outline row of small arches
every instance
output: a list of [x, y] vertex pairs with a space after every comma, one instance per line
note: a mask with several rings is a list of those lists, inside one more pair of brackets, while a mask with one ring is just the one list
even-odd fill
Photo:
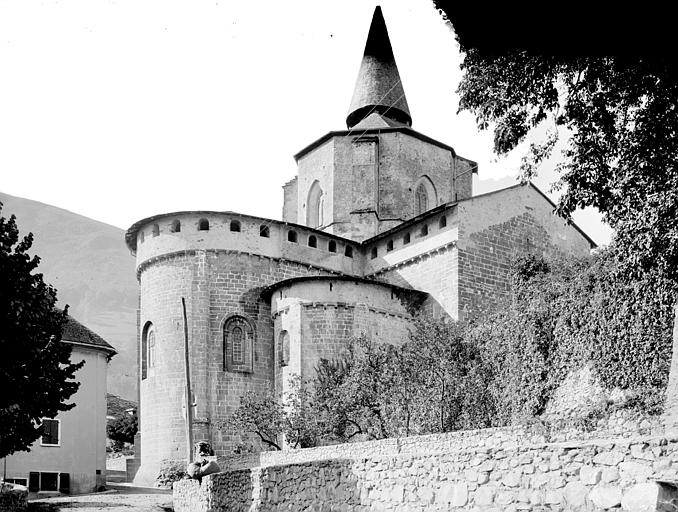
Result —
[[[287, 236], [287, 241], [293, 243], [299, 243], [298, 238], [298, 233], [293, 230], [289, 230]], [[310, 235], [307, 240], [308, 247], [314, 248], [318, 248], [318, 241], [316, 235]], [[337, 253], [337, 242], [334, 240], [328, 240], [328, 251], [333, 253]], [[350, 245], [344, 245], [344, 254], [346, 257], [353, 258], [353, 247]]]
[[[429, 229], [428, 224], [423, 224], [420, 229], [418, 233], [418, 237], [423, 237], [429, 235]], [[446, 216], [442, 216], [439, 220], [438, 225], [439, 229], [445, 228], [447, 225], [447, 220]], [[408, 232], [403, 235], [402, 243], [405, 245], [409, 244], [411, 241], [411, 234], [412, 233]], [[386, 244], [386, 252], [391, 252], [394, 248], [394, 239], [389, 239]], [[371, 248], [370, 257], [372, 259], [376, 259], [378, 255], [378, 248], [379, 247], [375, 246]]]
[[[209, 231], [210, 227], [209, 220], [205, 218], [200, 218], [197, 224], [197, 231]], [[180, 220], [176, 219], [171, 222], [169, 231], [172, 233], [176, 233], [181, 232], [181, 224]], [[232, 232], [241, 232], [241, 222], [238, 220], [230, 220], [229, 229]], [[270, 229], [268, 225], [262, 224], [259, 228], [259, 233], [261, 237], [270, 238]], [[156, 223], [152, 225], [151, 233], [153, 237], [159, 236], [160, 232], [160, 225]], [[140, 231], [140, 242], [143, 243], [145, 238], [143, 231]]]

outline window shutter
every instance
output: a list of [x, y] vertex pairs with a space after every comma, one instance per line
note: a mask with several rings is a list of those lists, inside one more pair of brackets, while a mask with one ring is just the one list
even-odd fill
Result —
[[39, 473], [37, 472], [30, 472], [29, 475], [29, 491], [34, 492], [38, 492], [39, 490]]
[[60, 473], [59, 476], [59, 492], [66, 494], [70, 493], [70, 475], [67, 473]]

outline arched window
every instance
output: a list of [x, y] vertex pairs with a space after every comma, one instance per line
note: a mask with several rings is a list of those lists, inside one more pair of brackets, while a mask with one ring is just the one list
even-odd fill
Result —
[[371, 259], [373, 259], [377, 258], [377, 248], [376, 246], [371, 249]]
[[394, 244], [393, 240], [389, 240], [387, 243], [387, 252], [389, 252], [393, 250], [394, 248]]
[[317, 248], [317, 239], [314, 235], [310, 235], [308, 239], [308, 246], [313, 248]]
[[236, 220], [232, 220], [230, 223], [230, 231], [235, 232], [240, 232], [241, 230], [241, 225], [240, 221]]
[[290, 357], [290, 339], [288, 331], [282, 331], [279, 336], [279, 365], [283, 367], [289, 365]]
[[176, 219], [172, 221], [170, 228], [170, 232], [174, 233], [182, 231], [181, 230], [181, 224], [179, 220], [177, 219]]
[[289, 231], [288, 234], [288, 238], [287, 236], [288, 241], [293, 243], [297, 243], [297, 235], [296, 231]]
[[260, 225], [260, 236], [263, 237], [269, 238], [270, 236], [270, 231], [269, 226], [265, 225]]
[[201, 218], [198, 222], [198, 230], [201, 231], [205, 231], [209, 230], [209, 223], [208, 219], [204, 218]]
[[153, 224], [152, 231], [153, 238], [159, 236], [159, 225], [157, 224]]
[[323, 192], [317, 180], [315, 180], [309, 190], [307, 201], [307, 226], [315, 228], [322, 226], [324, 223], [323, 213], [324, 205]]
[[353, 258], [353, 247], [349, 245], [346, 245], [345, 247], [344, 254], [346, 257]]
[[422, 176], [415, 185], [414, 191], [414, 216], [419, 215], [437, 206], [437, 198], [435, 188], [430, 179], [426, 176]]
[[410, 243], [410, 241], [411, 237], [409, 232], [403, 236], [403, 245], [406, 245]]
[[447, 226], [447, 223], [446, 216], [442, 216], [439, 221], [439, 228], [443, 228]]
[[147, 322], [143, 329], [141, 343], [141, 376], [142, 380], [147, 378], [148, 374], [148, 369], [155, 366], [156, 356], [156, 338], [154, 326], [151, 322]]
[[328, 251], [331, 252], [336, 253], [336, 241], [332, 240], [331, 239], [328, 243]]
[[251, 323], [245, 318], [241, 316], [233, 316], [228, 319], [224, 325], [223, 336], [223, 353], [224, 359], [223, 364], [224, 370], [236, 372], [245, 372], [249, 373], [253, 372], [254, 336], [254, 330]]
[[423, 237], [428, 235], [428, 225], [424, 224], [421, 228], [419, 237]]

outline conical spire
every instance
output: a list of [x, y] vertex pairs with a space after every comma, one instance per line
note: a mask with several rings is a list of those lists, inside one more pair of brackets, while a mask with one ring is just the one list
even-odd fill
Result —
[[407, 102], [391, 46], [385, 22], [381, 10], [381, 6], [377, 6], [374, 13], [365, 48], [364, 54], [346, 121], [349, 129], [356, 125], [370, 114], [375, 112], [387, 119], [410, 126], [411, 118]]

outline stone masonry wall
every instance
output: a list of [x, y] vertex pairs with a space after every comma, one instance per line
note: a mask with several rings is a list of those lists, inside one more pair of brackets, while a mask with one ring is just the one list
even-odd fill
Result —
[[654, 480], [675, 481], [678, 477], [678, 438], [635, 436], [625, 438], [584, 440], [559, 443], [507, 443], [492, 447], [459, 445], [438, 453], [405, 453], [394, 456], [366, 455], [359, 459], [334, 459], [251, 469], [249, 482], [242, 470], [233, 472], [235, 487], [245, 489], [234, 497], [230, 472], [206, 477], [201, 484], [194, 481], [176, 482], [174, 489], [174, 511], [224, 511], [228, 510], [269, 511], [285, 510], [352, 511], [384, 510], [401, 511], [444, 511], [507, 512], [523, 510], [544, 511], [597, 511], [613, 509], [640, 512], [647, 510], [676, 510], [676, 508], [657, 508], [657, 501], [677, 498]]

